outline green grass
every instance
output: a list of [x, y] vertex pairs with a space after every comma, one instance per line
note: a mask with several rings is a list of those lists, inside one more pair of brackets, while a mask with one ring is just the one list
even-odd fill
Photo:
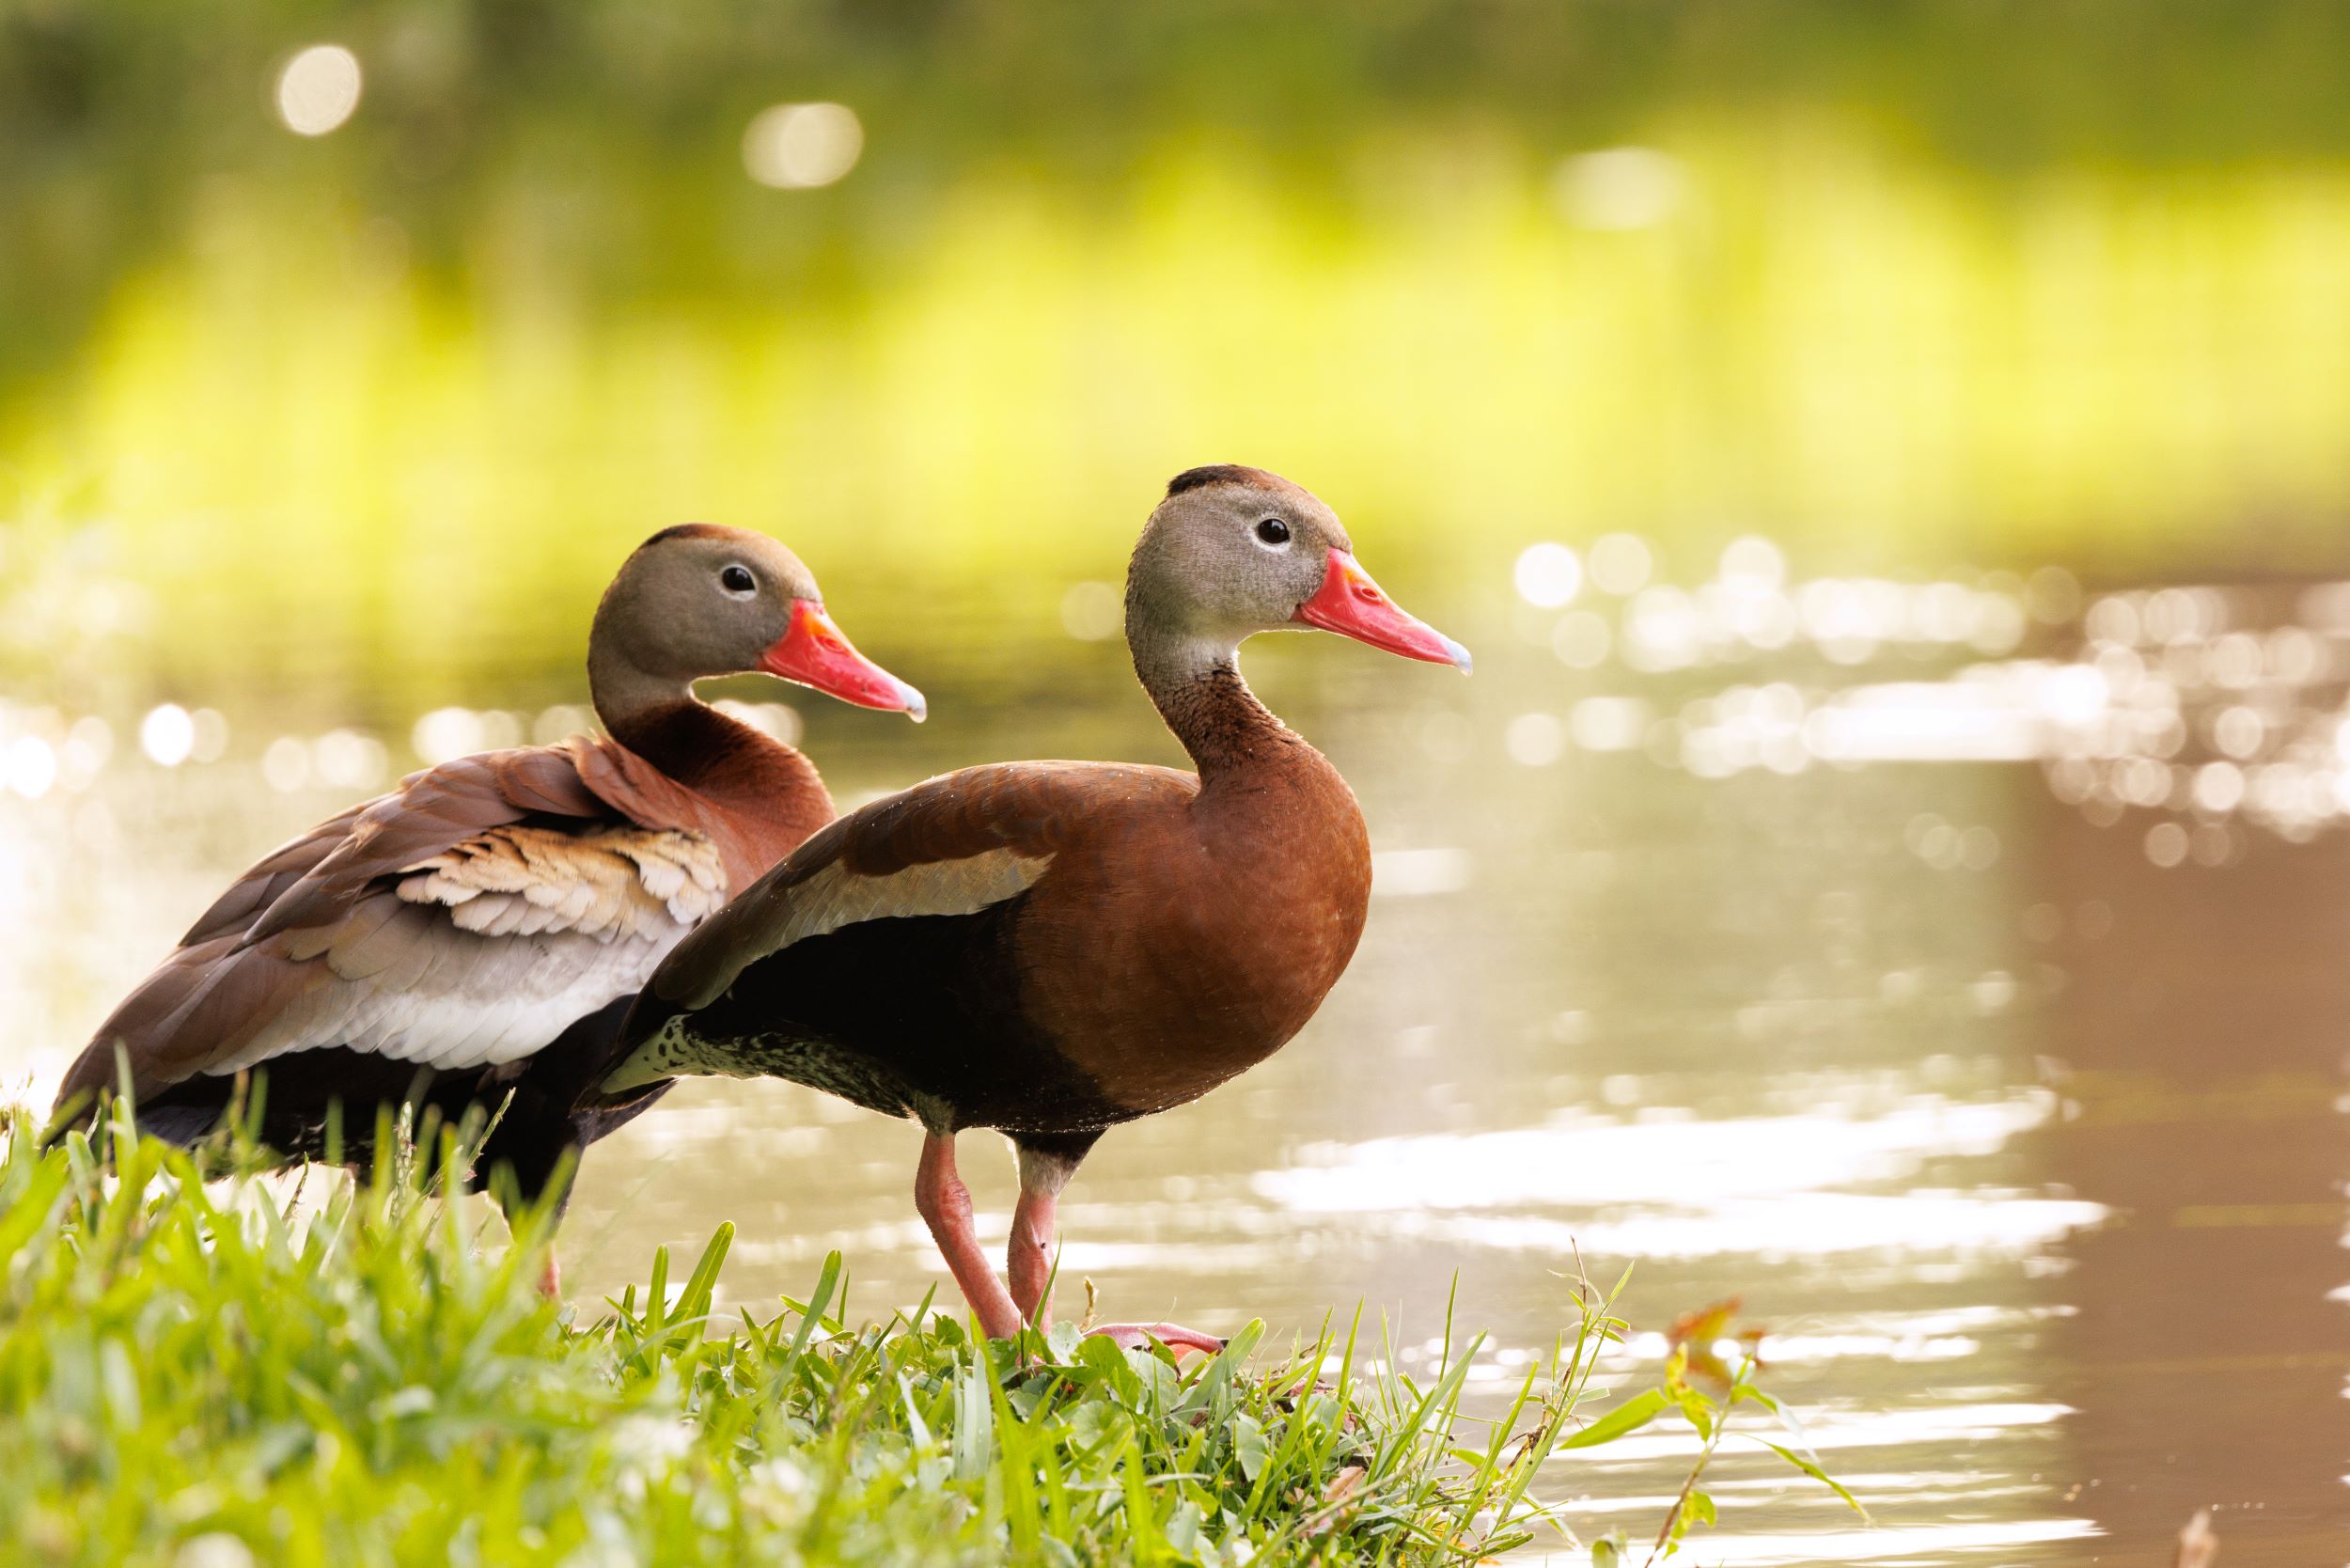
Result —
[[[509, 1246], [472, 1201], [446, 1201], [413, 1157], [387, 1162], [366, 1183], [314, 1170], [297, 1190], [236, 1173], [208, 1185], [190, 1156], [114, 1124], [100, 1136], [110, 1161], [78, 1135], [46, 1153], [16, 1136], [0, 1162], [0, 1559], [12, 1563], [241, 1565], [1097, 1562], [1455, 1562], [1503, 1551], [1549, 1529], [1532, 1486], [1545, 1464], [1678, 1410], [1714, 1438], [1754, 1390], [1751, 1361], [1701, 1392], [1682, 1352], [1659, 1388], [1600, 1392], [1593, 1382], [1603, 1347], [1623, 1329], [1606, 1298], [1579, 1290], [1563, 1303], [1569, 1329], [1496, 1419], [1473, 1419], [1462, 1403], [1476, 1341], [1452, 1343], [1425, 1380], [1403, 1373], [1367, 1329], [1277, 1350], [1253, 1324], [1220, 1356], [1178, 1364], [1059, 1329], [982, 1347], [955, 1315], [924, 1309], [862, 1327], [842, 1321], [840, 1259], [829, 1260], [810, 1297], [764, 1321], [715, 1317], [711, 1305], [732, 1228], [723, 1226], [680, 1286], [657, 1254], [649, 1288], [600, 1306], [557, 1307], [534, 1290], [544, 1223], [526, 1220]], [[1711, 1518], [1700, 1465], [1662, 1539]], [[1782, 1435], [1790, 1462], [1817, 1473], [1798, 1437]]]

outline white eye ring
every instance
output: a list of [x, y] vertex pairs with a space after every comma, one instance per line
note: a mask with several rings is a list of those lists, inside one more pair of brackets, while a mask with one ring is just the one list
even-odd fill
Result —
[[1257, 522], [1250, 527], [1250, 537], [1261, 548], [1277, 553], [1288, 550], [1292, 541], [1292, 529], [1286, 520], [1277, 517], [1267, 517]]
[[756, 595], [758, 588], [756, 575], [739, 563], [730, 563], [718, 573], [722, 590], [735, 597], [747, 599]]

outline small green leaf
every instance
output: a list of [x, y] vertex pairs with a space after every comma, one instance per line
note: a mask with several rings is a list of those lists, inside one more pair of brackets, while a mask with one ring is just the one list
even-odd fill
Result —
[[1270, 1454], [1270, 1449], [1260, 1422], [1246, 1415], [1235, 1416], [1232, 1425], [1232, 1436], [1234, 1452], [1245, 1478], [1253, 1485], [1258, 1479]]
[[1668, 1396], [1661, 1389], [1649, 1389], [1562, 1440], [1558, 1446], [1562, 1450], [1584, 1448], [1606, 1443], [1646, 1425], [1672, 1405]]
[[956, 1382], [954, 1435], [952, 1448], [957, 1480], [977, 1481], [985, 1476], [995, 1453], [993, 1380], [988, 1369], [986, 1346], [975, 1346], [969, 1362]]
[[1865, 1522], [1869, 1517], [1867, 1511], [1846, 1488], [1831, 1477], [1815, 1462], [1783, 1446], [1757, 1437], [1755, 1441], [1769, 1449], [1788, 1463], [1827, 1487], [1849, 1505]]

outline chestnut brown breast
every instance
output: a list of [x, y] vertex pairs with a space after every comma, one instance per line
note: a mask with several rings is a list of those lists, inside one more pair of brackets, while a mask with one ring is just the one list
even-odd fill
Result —
[[1080, 854], [1058, 862], [1030, 895], [1015, 929], [1029, 1015], [1068, 1058], [1134, 1113], [1154, 1112], [1197, 1097], [1271, 1055], [1302, 1028], [1351, 960], [1363, 928], [1370, 877], [1367, 836], [1352, 792], [1320, 754], [1300, 744], [1282, 764], [1237, 789], [1214, 780], [1182, 806], [1098, 819]]

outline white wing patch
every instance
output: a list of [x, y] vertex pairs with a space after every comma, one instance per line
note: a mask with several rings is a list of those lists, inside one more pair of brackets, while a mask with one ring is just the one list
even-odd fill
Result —
[[221, 1076], [295, 1051], [337, 1045], [449, 1072], [513, 1061], [545, 1047], [574, 1021], [644, 986], [664, 956], [726, 899], [725, 874], [715, 846], [699, 834], [618, 828], [575, 835], [523, 825], [495, 828], [403, 870], [390, 889], [365, 898], [334, 925], [290, 932], [281, 939], [283, 957], [318, 963], [317, 979], [203, 1072]]
[[950, 860], [917, 863], [881, 876], [856, 874], [837, 860], [794, 884], [737, 930], [711, 930], [710, 938], [726, 942], [733, 956], [713, 967], [692, 991], [677, 999], [688, 1010], [702, 1009], [722, 996], [747, 965], [802, 941], [878, 918], [971, 915], [1018, 896], [1035, 884], [1052, 864], [1052, 855], [1026, 855], [1005, 846]]

